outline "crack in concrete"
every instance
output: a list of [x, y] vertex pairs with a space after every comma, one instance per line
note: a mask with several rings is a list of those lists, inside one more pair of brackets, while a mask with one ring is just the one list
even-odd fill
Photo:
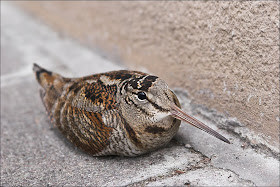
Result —
[[[225, 171], [229, 171], [233, 173], [241, 180], [251, 183], [253, 183], [254, 187], [255, 186], [257, 185], [252, 181], [247, 179], [245, 179], [241, 177], [240, 176], [239, 174], [232, 170], [227, 168], [226, 169], [222, 167], [214, 167], [211, 163], [211, 158], [208, 157], [199, 151], [194, 149], [195, 148], [190, 147], [192, 148], [185, 148], [191, 150], [196, 153], [201, 155], [201, 156], [206, 158], [209, 159], [207, 163], [207, 166], [213, 168], [220, 169]], [[195, 170], [199, 169], [201, 168], [195, 168]], [[192, 171], [192, 169], [188, 170], [191, 171]]]
[[255, 186], [258, 186], [251, 180], [245, 179], [241, 177], [240, 176], [239, 174], [234, 171], [230, 169], [225, 169], [221, 167], [212, 167], [218, 169], [222, 169], [222, 170], [231, 172], [235, 174], [238, 178], [239, 179], [249, 183], [252, 183], [254, 187]]
[[[198, 154], [199, 154], [204, 157], [209, 159], [208, 164], [209, 164], [208, 166], [213, 168], [220, 169], [225, 171], [229, 171], [233, 173], [238, 176], [239, 179], [249, 182], [254, 184], [255, 187], [256, 185], [253, 181], [246, 179], [245, 179], [241, 177], [240, 176], [239, 174], [232, 170], [227, 168], [226, 169], [222, 167], [214, 167], [211, 163], [211, 158], [208, 157], [199, 151], [194, 149], [195, 148], [190, 147], [192, 148], [185, 148], [191, 150], [197, 153]], [[199, 169], [198, 167], [197, 169]]]
[[[171, 178], [175, 176], [186, 174], [191, 171], [194, 171], [202, 169], [209, 170], [217, 169], [223, 171], [227, 171], [231, 173], [237, 177], [240, 181], [252, 184], [252, 186], [256, 186], [256, 185], [253, 181], [246, 179], [243, 178], [238, 174], [232, 170], [225, 168], [227, 169], [220, 167], [216, 167], [211, 164], [211, 158], [209, 158], [205, 155], [198, 151], [193, 148], [187, 148], [182, 145], [180, 145], [194, 153], [199, 155], [202, 159], [194, 165], [188, 167], [177, 169], [179, 168], [173, 168], [167, 173], [163, 175], [154, 176], [143, 180], [126, 185], [124, 185], [128, 187], [145, 186], [147, 185], [151, 182], [163, 180], [169, 178]], [[190, 184], [185, 184], [187, 185], [191, 184], [189, 183]]]
[[249, 147], [253, 149], [256, 153], [262, 153], [269, 157], [271, 157], [275, 159], [280, 160], [280, 153], [274, 151], [270, 148], [264, 144], [262, 143], [256, 143], [258, 144], [252, 143], [252, 142], [249, 138], [245, 137], [242, 136], [242, 133], [238, 132], [236, 132], [234, 128], [228, 127], [220, 126], [221, 129], [227, 130], [227, 132], [231, 133], [234, 137], [239, 139], [240, 141], [244, 142], [243, 150], [244, 149], [248, 149]]
[[[221, 129], [225, 130], [230, 134], [241, 141], [250, 146], [255, 152], [259, 153], [263, 153], [267, 156], [269, 156], [279, 160], [280, 155], [279, 148], [277, 151], [277, 148], [270, 145], [262, 138], [247, 129], [244, 124], [243, 124], [236, 119], [227, 117], [225, 115], [221, 114], [220, 114], [216, 111], [212, 109], [210, 109], [203, 105], [195, 104], [189, 98], [188, 92], [186, 90], [179, 88], [174, 89], [174, 90], [177, 95], [182, 96], [180, 97], [183, 101], [183, 105], [188, 105], [191, 109], [192, 112], [197, 113], [203, 117], [204, 118], [212, 122], [216, 125]], [[257, 141], [253, 142], [253, 139]]]
[[[182, 169], [174, 168], [170, 169], [170, 170], [167, 174], [161, 175], [150, 177], [141, 181], [135, 182], [131, 184], [126, 185], [127, 187], [144, 186], [150, 182], [155, 181], [158, 179], [162, 180], [163, 179], [169, 178], [175, 176], [180, 175], [189, 171], [192, 171], [203, 168], [207, 165], [204, 162], [205, 166], [200, 165], [202, 164], [202, 161], [199, 161], [196, 165], [188, 167]], [[200, 156], [205, 157], [207, 157], [201, 154], [200, 155]]]

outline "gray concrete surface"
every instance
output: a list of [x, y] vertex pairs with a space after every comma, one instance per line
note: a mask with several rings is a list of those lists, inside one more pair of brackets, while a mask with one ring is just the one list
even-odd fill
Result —
[[[249, 142], [241, 140], [238, 136], [238, 132], [247, 132], [233, 119], [227, 119], [204, 107], [193, 105], [185, 90], [175, 89], [184, 109], [223, 134], [231, 140], [232, 144], [228, 145], [183, 123], [175, 139], [165, 147], [149, 154], [134, 158], [112, 157], [92, 157], [78, 150], [63, 137], [49, 122], [39, 97], [38, 87], [31, 69], [34, 62], [67, 76], [82, 76], [94, 73], [125, 68], [99, 56], [91, 50], [68, 38], [63, 37], [38, 21], [6, 2], [1, 2], [1, 186], [17, 185], [30, 186], [46, 185], [117, 186], [159, 186], [182, 185], [217, 186], [277, 186], [279, 182], [279, 165], [278, 156], [269, 150], [261, 151], [259, 147], [252, 148]], [[227, 123], [233, 123], [237, 124], [235, 129], [227, 129]]]

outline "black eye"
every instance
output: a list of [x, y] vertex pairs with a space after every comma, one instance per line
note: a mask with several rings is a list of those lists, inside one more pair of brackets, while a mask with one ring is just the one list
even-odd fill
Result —
[[140, 100], [145, 100], [147, 98], [145, 93], [143, 92], [138, 92], [138, 94], [137, 95]]

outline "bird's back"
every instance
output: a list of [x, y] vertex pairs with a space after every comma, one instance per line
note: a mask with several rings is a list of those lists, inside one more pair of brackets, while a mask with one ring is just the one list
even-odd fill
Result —
[[124, 120], [119, 113], [116, 98], [119, 83], [125, 80], [133, 74], [138, 72], [119, 71], [101, 74], [97, 74], [80, 78], [65, 78], [60, 75], [44, 69], [35, 64], [34, 65], [33, 70], [35, 73], [37, 81], [41, 85], [40, 94], [42, 101], [44, 104], [49, 117], [52, 123], [73, 143], [78, 147], [93, 155], [118, 155], [135, 156], [143, 153], [143, 149], [137, 141], [135, 133]]
[[98, 89], [90, 86], [91, 84], [75, 79], [64, 78], [58, 74], [48, 71], [35, 64], [33, 70], [35, 72], [37, 80], [41, 86], [40, 94], [42, 101], [44, 104], [49, 117], [52, 123], [59, 128], [62, 133], [73, 143], [84, 150], [92, 154], [96, 154], [106, 147], [109, 138], [112, 131], [112, 128], [105, 126], [102, 120], [102, 116], [101, 111], [98, 107], [99, 105], [90, 101], [88, 101], [84, 94], [88, 92], [88, 97], [93, 98], [96, 93], [92, 93]]

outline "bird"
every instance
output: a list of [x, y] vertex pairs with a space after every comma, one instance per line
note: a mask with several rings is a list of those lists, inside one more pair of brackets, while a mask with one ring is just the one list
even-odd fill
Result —
[[167, 144], [176, 134], [182, 121], [194, 126], [206, 132], [227, 143], [230, 143], [228, 139], [185, 112], [181, 108], [178, 98], [163, 80], [156, 76], [137, 71], [121, 70], [95, 74], [78, 78], [67, 78], [45, 69], [34, 63], [33, 68], [36, 78], [40, 86], [39, 93], [48, 116], [52, 124], [58, 128], [61, 133], [77, 147], [93, 156], [117, 155], [131, 157], [138, 156], [155, 150]]

